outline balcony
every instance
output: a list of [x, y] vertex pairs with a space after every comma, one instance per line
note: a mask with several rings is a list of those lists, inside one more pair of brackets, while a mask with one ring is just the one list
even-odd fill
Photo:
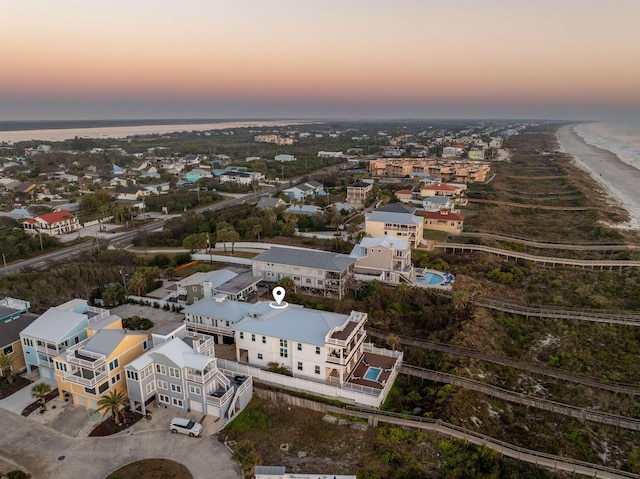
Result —
[[106, 364], [106, 359], [104, 355], [84, 350], [80, 348], [69, 351], [67, 351], [66, 360], [69, 363], [74, 365], [91, 369], [95, 369]]
[[233, 396], [234, 392], [234, 388], [231, 388], [227, 390], [217, 390], [213, 392], [206, 395], [205, 400], [206, 403], [221, 407], [225, 403]]
[[82, 369], [80, 369], [73, 373], [65, 373], [64, 376], [65, 381], [73, 382], [81, 385], [87, 387], [94, 387], [100, 383], [108, 377], [108, 374], [105, 370], [96, 375], [93, 371], [89, 371]]
[[58, 348], [54, 346], [49, 344], [45, 345], [38, 345], [36, 344], [35, 348], [37, 352], [41, 352], [46, 354], [49, 355], [56, 356], [60, 353], [59, 352]]
[[201, 383], [205, 383], [215, 375], [218, 369], [214, 367], [204, 372], [204, 374], [200, 371], [194, 370], [186, 373], [186, 379], [190, 381]]
[[221, 334], [229, 336], [233, 336], [233, 330], [228, 327], [221, 327], [210, 325], [191, 322], [188, 321], [185, 323], [188, 330], [205, 333], [214, 334]]

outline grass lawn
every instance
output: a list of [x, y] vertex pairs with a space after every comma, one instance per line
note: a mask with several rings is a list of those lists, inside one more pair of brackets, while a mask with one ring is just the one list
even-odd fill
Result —
[[193, 477], [187, 468], [183, 465], [174, 461], [165, 459], [156, 458], [152, 459], [147, 459], [135, 462], [127, 465], [110, 474], [106, 479], [189, 479]]

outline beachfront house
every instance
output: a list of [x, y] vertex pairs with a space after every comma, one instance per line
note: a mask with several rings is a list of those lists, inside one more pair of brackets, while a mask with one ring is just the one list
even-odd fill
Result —
[[415, 208], [410, 207], [402, 204], [389, 204], [365, 214], [365, 230], [368, 236], [374, 238], [378, 238], [390, 235], [408, 241], [412, 247], [417, 247], [425, 243], [423, 237], [423, 231], [424, 225], [423, 219], [415, 214]]
[[125, 366], [127, 388], [132, 410], [146, 414], [149, 401], [154, 399], [157, 405], [166, 407], [185, 413], [191, 410], [213, 415], [222, 418], [232, 418], [248, 404], [253, 394], [253, 385], [252, 378], [226, 375], [218, 367], [214, 352], [214, 341], [211, 337], [187, 333], [185, 324], [171, 323], [152, 334], [154, 348]]
[[121, 318], [110, 314], [109, 310], [88, 306], [87, 300], [75, 299], [61, 305], [50, 308], [24, 329], [20, 334], [26, 367], [28, 372], [37, 369], [41, 377], [53, 380], [55, 379], [54, 358], [62, 354], [70, 347], [79, 343], [88, 337], [87, 329], [91, 326], [95, 329], [107, 326]]
[[60, 395], [70, 398], [74, 405], [84, 406], [88, 409], [97, 410], [100, 398], [112, 391], [126, 391], [126, 386], [124, 366], [145, 352], [149, 347], [150, 342], [147, 334], [142, 332], [128, 331], [121, 327], [121, 321], [118, 317], [109, 327], [96, 330], [88, 327], [88, 337], [72, 346], [54, 359], [55, 369], [55, 377]]
[[253, 275], [269, 282], [276, 282], [286, 277], [292, 279], [296, 290], [301, 290], [308, 294], [317, 295], [341, 299], [345, 296], [348, 282], [353, 279], [353, 267], [355, 260], [347, 255], [315, 250], [273, 247], [253, 258], [252, 263]]
[[355, 259], [354, 273], [355, 279], [367, 281], [376, 280], [393, 284], [413, 284], [415, 273], [411, 260], [411, 248], [409, 242], [396, 237], [387, 235], [382, 237], [374, 238], [363, 238], [352, 250], [350, 257]]

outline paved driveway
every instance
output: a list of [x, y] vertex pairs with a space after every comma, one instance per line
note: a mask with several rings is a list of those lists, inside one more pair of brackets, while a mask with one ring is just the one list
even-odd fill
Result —
[[0, 401], [0, 409], [4, 409], [20, 415], [25, 408], [36, 400], [31, 393], [32, 388], [35, 384], [42, 383], [46, 383], [50, 385], [52, 390], [57, 388], [57, 383], [51, 380], [38, 378], [37, 381], [23, 388], [11, 395], [1, 400]]
[[90, 479], [104, 479], [111, 472], [128, 463], [147, 458], [167, 458], [181, 463], [188, 467], [195, 479], [240, 479], [241, 475], [239, 467], [232, 461], [230, 452], [213, 435], [200, 438], [191, 438], [185, 435], [172, 435], [168, 429], [134, 432], [130, 435], [120, 435], [101, 438], [77, 437], [70, 437], [49, 428], [0, 408], [0, 422], [2, 429], [0, 436], [0, 454], [20, 465], [31, 473], [35, 479], [56, 479], [64, 477]]

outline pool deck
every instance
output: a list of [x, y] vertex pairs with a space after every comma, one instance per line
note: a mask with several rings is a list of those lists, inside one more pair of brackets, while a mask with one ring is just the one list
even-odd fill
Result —
[[[380, 389], [384, 389], [383, 388], [390, 376], [393, 369], [396, 365], [397, 358], [388, 357], [370, 353], [365, 353], [356, 367], [352, 372], [348, 380], [349, 383]], [[369, 368], [370, 367], [374, 367], [382, 369], [376, 381], [368, 380], [363, 377]]]
[[424, 288], [435, 288], [447, 290], [451, 290], [453, 282], [455, 282], [455, 277], [448, 272], [444, 272], [430, 269], [422, 269], [416, 271], [416, 278], [428, 274], [436, 275], [442, 277], [443, 281], [436, 283], [425, 283], [419, 282], [415, 278], [413, 283], [415, 287], [416, 286]]

